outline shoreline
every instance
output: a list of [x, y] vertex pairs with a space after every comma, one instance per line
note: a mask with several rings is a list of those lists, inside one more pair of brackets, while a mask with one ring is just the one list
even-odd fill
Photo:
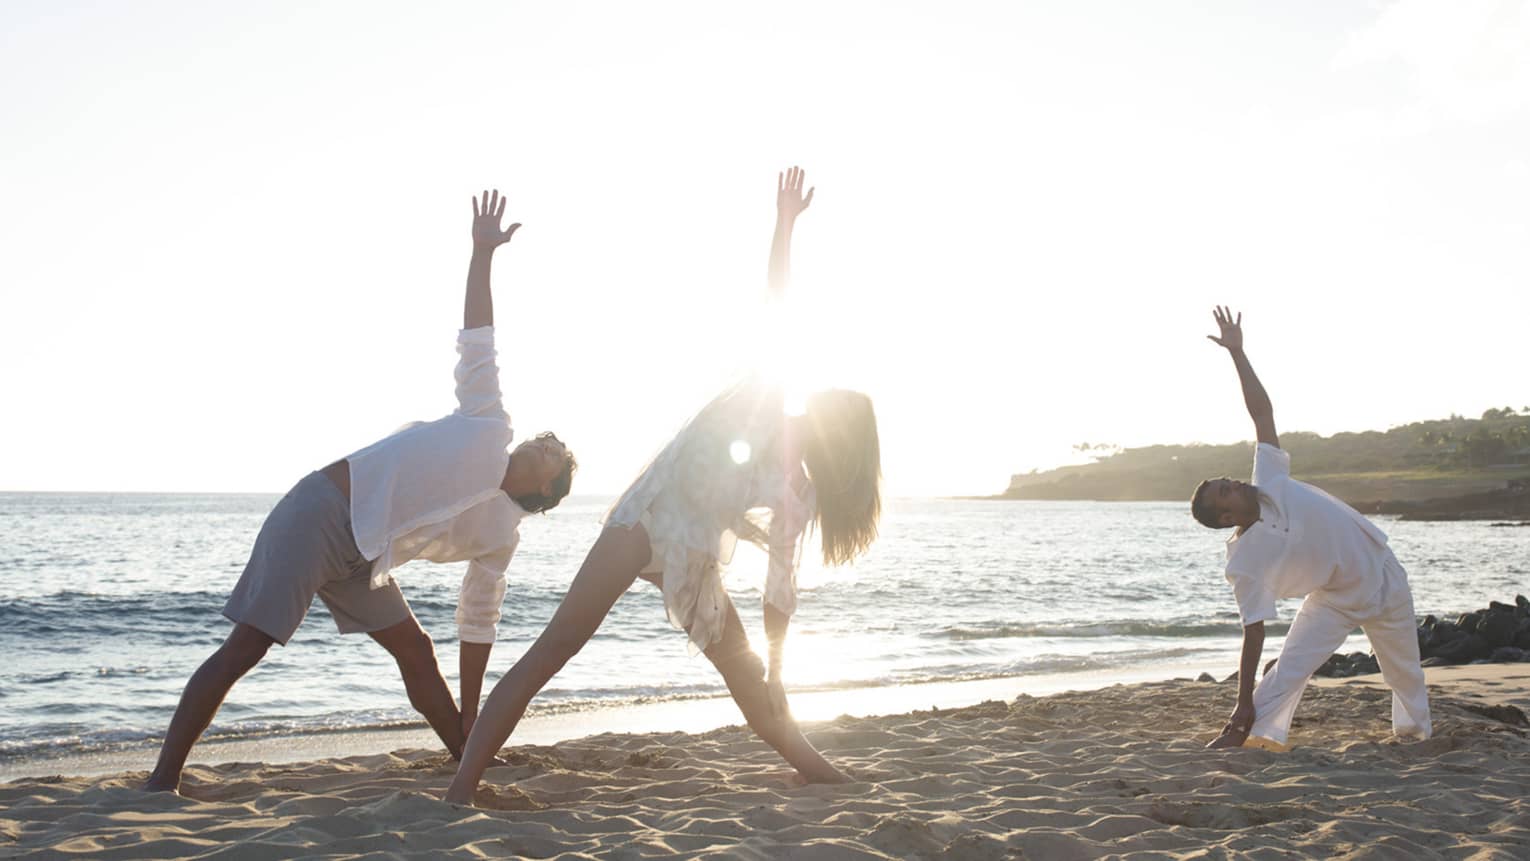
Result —
[[[991, 700], [1009, 700], [1022, 695], [1043, 696], [1072, 691], [1089, 691], [1120, 684], [1132, 684], [1193, 677], [1208, 670], [1219, 678], [1235, 668], [1235, 662], [1198, 659], [1180, 662], [1159, 662], [1109, 669], [819, 691], [791, 694], [793, 713], [804, 723], [825, 722], [842, 716], [865, 717], [924, 709], [951, 710]], [[738, 724], [743, 720], [728, 695], [711, 696], [542, 715], [528, 715], [520, 723], [508, 745], [548, 745], [606, 733], [639, 734], [673, 732], [700, 733]], [[400, 749], [438, 750], [441, 744], [423, 721], [403, 727], [301, 732], [205, 740], [193, 749], [190, 765], [259, 761], [272, 764], [350, 756], [383, 754]], [[80, 752], [55, 752], [0, 761], [0, 783], [31, 777], [63, 775], [88, 776], [151, 770], [158, 751], [158, 740], [104, 750]]]
[[806, 785], [748, 729], [737, 725], [701, 732], [603, 733], [548, 745], [519, 744], [503, 752], [508, 764], [489, 769], [471, 809], [438, 800], [455, 769], [442, 752], [407, 750], [278, 764], [246, 761], [188, 767], [181, 796], [137, 791], [133, 775], [32, 778], [0, 783], [0, 857], [188, 858], [227, 853], [254, 858], [713, 857], [849, 859], [921, 857], [995, 861], [1013, 857], [1088, 858], [1144, 853], [1155, 857], [1246, 856], [1461, 858], [1525, 857], [1530, 851], [1530, 720], [1530, 666], [1504, 664], [1428, 668], [1436, 735], [1426, 742], [1404, 742], [1390, 737], [1390, 694], [1375, 677], [1324, 680], [1307, 688], [1288, 750], [1245, 749], [1212, 753], [1201, 748], [1224, 719], [1234, 693], [1232, 684], [1171, 680], [989, 701], [966, 707], [813, 723], [806, 734], [855, 781], [844, 785]]

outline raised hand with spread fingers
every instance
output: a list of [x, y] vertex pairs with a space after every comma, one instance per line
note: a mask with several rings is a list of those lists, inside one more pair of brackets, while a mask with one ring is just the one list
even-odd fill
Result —
[[507, 228], [501, 229], [502, 218], [508, 201], [496, 190], [483, 190], [481, 198], [475, 197], [473, 201], [474, 220], [472, 226], [472, 236], [475, 247], [485, 247], [492, 249], [509, 242], [513, 235], [522, 225], [518, 222], [510, 224]]
[[790, 278], [790, 250], [792, 231], [797, 217], [811, 205], [815, 188], [811, 187], [803, 194], [805, 171], [795, 166], [778, 174], [777, 202], [777, 219], [771, 249], [768, 270], [768, 282], [771, 295], [777, 297], [783, 295]]
[[805, 178], [805, 170], [795, 166], [778, 174], [777, 207], [779, 217], [794, 219], [811, 205], [815, 188], [809, 187], [805, 195], [802, 190]]

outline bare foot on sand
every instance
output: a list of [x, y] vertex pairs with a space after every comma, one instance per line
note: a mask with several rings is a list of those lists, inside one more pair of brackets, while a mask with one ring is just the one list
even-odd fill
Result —
[[1206, 745], [1206, 749], [1219, 749], [1239, 747], [1243, 746], [1248, 736], [1248, 730], [1242, 730], [1228, 726], [1218, 736]]
[[174, 794], [179, 794], [179, 777], [171, 778], [151, 773], [140, 787], [141, 791], [150, 792], [168, 792]]

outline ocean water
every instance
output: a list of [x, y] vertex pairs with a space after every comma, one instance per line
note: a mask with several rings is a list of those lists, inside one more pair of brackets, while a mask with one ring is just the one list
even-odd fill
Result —
[[[1220, 575], [1221, 537], [1196, 525], [1181, 503], [1012, 502], [892, 499], [874, 551], [854, 567], [824, 570], [807, 556], [785, 661], [789, 690], [830, 690], [954, 680], [1102, 672], [1159, 665], [1233, 672], [1240, 632], [1230, 591]], [[219, 613], [275, 495], [0, 493], [0, 761], [157, 743], [190, 673], [218, 646], [231, 626]], [[209, 730], [209, 737], [241, 737], [401, 725], [416, 722], [391, 658], [365, 635], [340, 636], [317, 600], [296, 636], [237, 685]], [[706, 659], [687, 655], [685, 636], [667, 623], [658, 591], [640, 580], [616, 606], [600, 632], [533, 703], [531, 714], [716, 696], [726, 691]], [[1379, 518], [1410, 576], [1419, 614], [1457, 612], [1510, 596], [1530, 584], [1524, 531], [1473, 523], [1407, 523]], [[572, 497], [557, 510], [524, 523], [485, 689], [521, 654], [549, 619], [598, 531], [608, 499]], [[396, 572], [401, 588], [436, 645], [445, 676], [457, 691], [454, 608], [462, 566], [413, 563]], [[763, 643], [759, 608], [764, 556], [741, 547], [726, 581], [758, 647]], [[1281, 608], [1284, 621], [1296, 610], [1294, 600]]]

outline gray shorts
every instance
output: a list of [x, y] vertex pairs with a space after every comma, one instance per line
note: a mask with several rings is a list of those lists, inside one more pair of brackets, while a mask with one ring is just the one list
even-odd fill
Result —
[[304, 618], [315, 594], [325, 602], [341, 633], [374, 632], [411, 618], [411, 610], [392, 578], [383, 588], [371, 589], [371, 563], [358, 551], [351, 527], [349, 502], [332, 481], [317, 470], [299, 481], [270, 512], [257, 537], [249, 560], [222, 613], [234, 622], [248, 624], [285, 645]]

